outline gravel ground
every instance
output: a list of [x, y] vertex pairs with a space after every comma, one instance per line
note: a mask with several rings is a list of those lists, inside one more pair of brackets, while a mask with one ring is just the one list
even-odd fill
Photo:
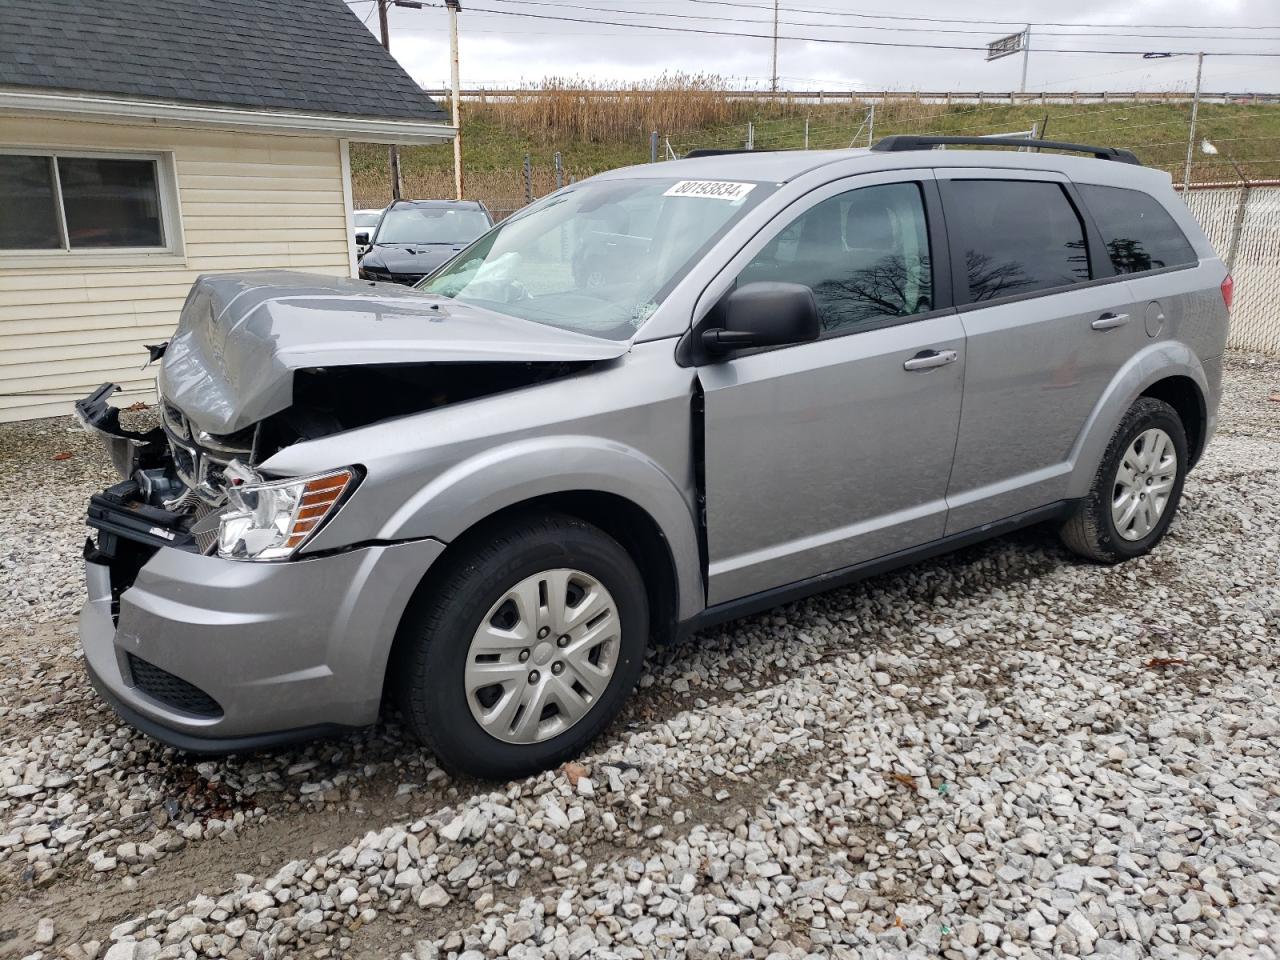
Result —
[[1280, 588], [1280, 363], [1229, 357], [1221, 432], [1187, 485], [1181, 516], [1154, 555], [1111, 569], [1076, 563], [1042, 529], [1023, 533], [734, 624], [655, 653], [629, 711], [579, 764], [502, 787], [448, 777], [391, 722], [342, 740], [257, 756], [200, 762], [181, 759], [114, 722], [81, 675], [74, 630], [84, 498], [111, 477], [92, 442], [61, 420], [0, 427], [0, 552], [7, 596], [0, 631], [0, 957], [461, 957], [907, 957], [1050, 956], [1275, 958], [1280, 952], [1280, 705], [1277, 699]]

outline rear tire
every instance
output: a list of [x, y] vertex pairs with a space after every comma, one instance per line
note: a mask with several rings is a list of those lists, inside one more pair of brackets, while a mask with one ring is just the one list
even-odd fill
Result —
[[462, 549], [442, 574], [422, 589], [405, 617], [398, 636], [394, 686], [406, 724], [447, 769], [489, 779], [512, 779], [552, 767], [576, 756], [613, 720], [640, 677], [649, 631], [646, 591], [639, 570], [623, 546], [599, 529], [571, 516], [553, 515], [520, 521]]
[[1112, 564], [1146, 554], [1164, 537], [1179, 505], [1188, 463], [1188, 448], [1184, 425], [1172, 406], [1153, 397], [1140, 397], [1125, 414], [1106, 450], [1087, 496], [1059, 532], [1067, 548], [1097, 563]]

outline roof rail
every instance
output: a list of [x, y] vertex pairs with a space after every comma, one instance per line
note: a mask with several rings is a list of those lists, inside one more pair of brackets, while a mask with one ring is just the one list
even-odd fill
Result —
[[1125, 149], [1037, 139], [1028, 139], [1013, 137], [946, 136], [894, 135], [882, 138], [871, 147], [873, 151], [892, 152], [922, 150], [944, 145], [1033, 147], [1039, 149], [1050, 149], [1089, 154], [1096, 158], [1141, 165], [1135, 154]]
[[689, 151], [684, 155], [683, 159], [749, 153], [785, 152], [780, 150], [734, 148], [696, 148]]

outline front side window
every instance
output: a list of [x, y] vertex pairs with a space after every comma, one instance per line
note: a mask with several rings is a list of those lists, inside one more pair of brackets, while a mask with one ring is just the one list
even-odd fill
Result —
[[470, 243], [490, 228], [490, 223], [484, 213], [475, 209], [455, 209], [431, 206], [400, 205], [388, 210], [383, 217], [374, 242], [378, 244], [392, 244], [421, 245]]
[[1101, 233], [1110, 258], [1117, 272], [1124, 274], [1195, 264], [1198, 260], [1196, 253], [1171, 216], [1157, 200], [1142, 191], [1107, 186], [1078, 184], [1078, 188]]
[[0, 154], [0, 250], [84, 250], [158, 248], [165, 246], [158, 162], [149, 158], [115, 158], [53, 155]]
[[969, 302], [980, 302], [1065, 286], [1090, 280], [1090, 267], [1083, 225], [1060, 183], [1016, 180], [959, 180], [942, 181], [947, 228], [955, 248], [960, 249], [967, 280]]
[[639, 178], [582, 182], [564, 189], [507, 219], [454, 260], [419, 284], [422, 290], [529, 320], [610, 339], [629, 339], [705, 251], [753, 206], [775, 188], [764, 183]]
[[932, 281], [929, 242], [921, 189], [915, 182], [862, 187], [824, 200], [803, 213], [760, 251], [738, 276], [738, 285], [761, 281], [780, 281], [804, 284], [813, 291], [824, 333], [838, 333], [881, 320], [907, 317], [932, 310]]

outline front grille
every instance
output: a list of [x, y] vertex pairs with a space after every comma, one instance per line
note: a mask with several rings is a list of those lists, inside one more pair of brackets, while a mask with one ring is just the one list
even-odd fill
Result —
[[218, 717], [222, 715], [222, 708], [212, 697], [194, 685], [132, 654], [128, 654], [127, 658], [134, 686], [159, 702], [184, 712], [203, 717]]
[[206, 503], [217, 504], [224, 500], [225, 468], [234, 458], [249, 466], [252, 461], [255, 429], [250, 428], [228, 436], [215, 435], [197, 429], [175, 405], [161, 397], [162, 425], [168, 440], [176, 472], [181, 480]]

